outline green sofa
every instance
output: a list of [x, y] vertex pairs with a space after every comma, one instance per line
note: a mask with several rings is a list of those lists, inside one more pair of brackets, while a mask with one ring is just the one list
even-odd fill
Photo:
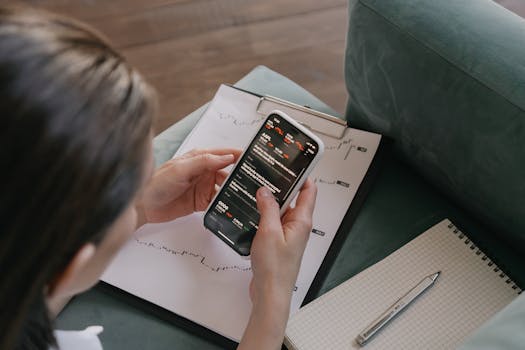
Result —
[[[387, 255], [445, 217], [467, 232], [475, 243], [484, 250], [521, 286], [525, 286], [525, 203], [522, 199], [525, 189], [521, 182], [525, 175], [525, 21], [489, 0], [351, 0], [349, 4], [349, 28], [345, 69], [349, 99], [346, 117], [352, 126], [383, 133], [394, 141], [384, 152], [380, 171], [318, 294], [326, 292]], [[107, 349], [220, 349], [219, 345], [155, 314], [148, 305], [100, 285], [71, 302], [57, 320], [57, 327], [64, 329], [80, 329], [92, 324], [101, 324], [106, 327], [100, 338]], [[525, 300], [522, 295], [469, 339], [464, 348], [520, 348], [525, 342]], [[268, 68], [259, 66], [237, 83], [239, 87], [259, 93], [273, 95], [332, 114], [336, 113], [301, 87]], [[155, 152], [157, 165], [170, 158], [204, 111], [205, 105], [155, 138]]]

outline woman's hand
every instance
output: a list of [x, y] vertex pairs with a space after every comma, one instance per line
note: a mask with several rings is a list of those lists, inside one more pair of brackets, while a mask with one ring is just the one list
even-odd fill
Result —
[[257, 191], [257, 204], [260, 215], [259, 227], [252, 244], [251, 253], [253, 276], [250, 286], [250, 294], [253, 304], [251, 317], [240, 344], [239, 349], [280, 349], [283, 339], [289, 312], [291, 298], [299, 270], [303, 254], [311, 231], [312, 217], [316, 196], [316, 186], [309, 178], [301, 190], [297, 199], [295, 207], [288, 209], [284, 216], [280, 218], [279, 207], [270, 191], [264, 187]]
[[199, 211], [205, 210], [215, 194], [218, 186], [222, 185], [228, 174], [224, 168], [234, 163], [242, 152], [236, 149], [210, 149], [208, 150], [193, 150], [181, 156], [168, 161], [156, 170], [150, 182], [143, 192], [137, 205], [139, 220], [139, 224], [165, 222]]

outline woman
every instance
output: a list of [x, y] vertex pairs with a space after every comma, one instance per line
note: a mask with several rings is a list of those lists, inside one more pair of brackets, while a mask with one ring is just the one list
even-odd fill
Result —
[[[154, 172], [151, 151], [151, 122], [156, 110], [155, 94], [134, 69], [97, 34], [85, 26], [65, 18], [30, 10], [2, 8], [0, 12], [0, 111], [2, 118], [0, 158], [3, 170], [1, 174], [0, 229], [0, 348], [46, 349], [57, 344], [51, 318], [70, 297], [93, 286], [111, 259], [139, 225], [149, 222], [163, 222], [205, 209], [215, 192], [216, 185], [221, 184], [226, 175], [223, 169], [234, 162], [240, 151], [231, 149], [197, 150], [170, 161]], [[309, 233], [316, 190], [309, 180], [300, 192], [295, 208], [289, 210], [281, 220], [277, 204], [267, 189], [257, 191], [257, 204], [262, 216], [252, 249], [253, 278], [249, 291], [253, 303], [252, 314], [239, 347], [243, 349], [279, 349], [287, 320], [291, 295]]]

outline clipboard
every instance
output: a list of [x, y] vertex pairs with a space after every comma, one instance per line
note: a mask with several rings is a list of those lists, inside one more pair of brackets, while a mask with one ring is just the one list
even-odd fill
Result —
[[[349, 139], [340, 137], [348, 130], [346, 122], [336, 117], [315, 110], [306, 106], [302, 106], [270, 96], [265, 96], [230, 85], [227, 86], [255, 97], [251, 99], [250, 112], [260, 116], [253, 122], [263, 121], [265, 115], [272, 110], [278, 109], [283, 111], [304, 124], [317, 133], [322, 133], [328, 138], [334, 138], [337, 149], [343, 145], [348, 144]], [[362, 181], [352, 202], [346, 211], [342, 222], [337, 230], [335, 237], [329, 247], [301, 305], [304, 305], [317, 296], [329, 270], [335, 260], [364, 201], [375, 179], [379, 164], [378, 155], [384, 147], [382, 138], [371, 164]], [[137, 309], [142, 310], [146, 315], [151, 314], [193, 334], [228, 349], [236, 348], [238, 344], [226, 337], [187, 318], [145, 299], [141, 299], [123, 289], [105, 283], [99, 286], [101, 292], [119, 295], [119, 297], [125, 296], [126, 301]], [[233, 117], [225, 114], [225, 119], [233, 122]]]
[[334, 116], [315, 110], [308, 106], [304, 106], [282, 99], [269, 95], [260, 95], [244, 89], [235, 86], [230, 84], [224, 84], [241, 91], [256, 96], [260, 98], [259, 102], [256, 108], [256, 113], [263, 115], [267, 115], [273, 110], [280, 110], [293, 118], [302, 125], [315, 132], [337, 139], [342, 139], [348, 126], [346, 121]]

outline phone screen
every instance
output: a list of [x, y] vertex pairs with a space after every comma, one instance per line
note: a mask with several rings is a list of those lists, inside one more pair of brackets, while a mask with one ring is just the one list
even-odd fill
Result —
[[204, 219], [205, 226], [220, 237], [224, 241], [231, 246], [241, 255], [249, 255], [252, 240], [257, 230], [260, 216], [256, 204], [256, 192], [262, 185], [270, 189], [280, 206], [286, 201], [303, 174], [318, 153], [318, 143], [306, 135], [278, 114], [271, 114], [267, 118], [226, 182], [212, 204]]

